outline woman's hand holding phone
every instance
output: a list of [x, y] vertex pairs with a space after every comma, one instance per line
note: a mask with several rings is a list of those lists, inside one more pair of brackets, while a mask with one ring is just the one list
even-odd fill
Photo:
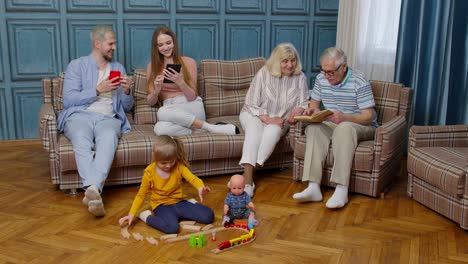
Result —
[[165, 77], [163, 82], [166, 83], [176, 83], [179, 87], [182, 81], [183, 83], [183, 79], [181, 74], [180, 73], [181, 65], [179, 64], [167, 64], [166, 67], [167, 68], [163, 70], [164, 77]]

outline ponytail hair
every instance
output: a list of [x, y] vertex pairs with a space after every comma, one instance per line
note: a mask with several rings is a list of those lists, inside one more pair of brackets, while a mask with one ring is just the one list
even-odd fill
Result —
[[189, 167], [189, 163], [187, 159], [185, 150], [183, 144], [179, 139], [171, 137], [172, 136], [163, 135], [161, 136], [157, 136], [153, 144], [152, 161], [155, 162], [162, 160], [164, 161], [173, 160], [186, 166]]

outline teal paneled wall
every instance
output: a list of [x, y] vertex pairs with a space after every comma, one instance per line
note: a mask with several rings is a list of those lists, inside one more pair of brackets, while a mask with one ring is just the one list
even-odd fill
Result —
[[131, 74], [135, 69], [145, 67], [149, 59], [152, 32], [156, 26], [168, 25], [177, 33], [182, 51], [186, 55], [192, 57], [198, 62], [206, 58], [212, 58], [232, 60], [258, 56], [268, 57], [271, 51], [278, 43], [286, 41], [293, 43], [300, 53], [304, 68], [311, 84], [320, 67], [318, 58], [323, 49], [335, 44], [336, 27], [338, 0], [1, 0], [0, 5], [0, 139], [38, 138], [38, 112], [42, 102], [41, 78], [56, 76], [65, 69], [70, 60], [90, 53], [89, 31], [95, 24], [107, 24], [113, 26], [117, 34], [118, 46], [115, 56]]

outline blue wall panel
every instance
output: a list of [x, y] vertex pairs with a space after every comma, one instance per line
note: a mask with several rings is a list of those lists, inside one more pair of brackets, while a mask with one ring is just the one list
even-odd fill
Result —
[[8, 113], [7, 109], [5, 93], [5, 89], [1, 87], [0, 88], [0, 138], [2, 139], [6, 139], [8, 138], [8, 134], [7, 111]]
[[339, 0], [314, 0], [316, 1], [315, 6], [315, 15], [326, 15], [337, 16], [338, 12], [338, 8], [337, 8], [339, 4]]
[[284, 42], [291, 42], [295, 47], [300, 55], [304, 70], [307, 69], [307, 61], [308, 55], [307, 51], [308, 45], [307, 41], [308, 39], [308, 22], [293, 22], [279, 21], [272, 23], [272, 35], [271, 50], [278, 44]]
[[192, 57], [199, 63], [203, 59], [225, 59], [232, 60], [260, 56], [268, 57], [274, 47], [281, 42], [292, 42], [299, 51], [305, 72], [311, 85], [320, 67], [318, 59], [323, 49], [335, 45], [336, 25], [339, 0], [81, 0], [2, 0], [0, 6], [0, 139], [38, 138], [37, 116], [41, 99], [41, 79], [54, 77], [65, 70], [70, 60], [89, 54], [91, 50], [90, 31], [95, 24], [109, 24], [116, 30], [117, 48], [114, 58], [125, 66], [128, 73], [132, 74], [135, 69], [144, 68], [150, 59], [152, 33], [157, 26], [164, 25], [170, 26], [178, 35], [181, 52], [185, 55]]
[[219, 0], [177, 0], [176, 2], [175, 0], [177, 6], [176, 11], [178, 13], [219, 13]]
[[313, 60], [312, 69], [316, 71], [320, 71], [320, 56], [323, 51], [327, 48], [335, 45], [336, 41], [336, 24], [333, 22], [315, 22], [314, 25], [313, 49], [313, 54], [312, 56]]
[[310, 0], [286, 0], [288, 1], [280, 0], [273, 0], [272, 14], [276, 14], [293, 15], [293, 14], [300, 15], [305, 15], [309, 14], [309, 4]]
[[54, 20], [7, 20], [10, 56], [11, 80], [31, 80], [55, 76], [58, 74], [61, 67], [61, 57], [59, 39], [59, 28], [58, 21]]
[[265, 0], [227, 0], [226, 9], [226, 13], [231, 14], [265, 14], [266, 7], [265, 2]]
[[128, 0], [124, 1], [124, 11], [127, 12], [144, 12], [165, 13], [169, 13], [169, 0]]
[[18, 137], [23, 138], [30, 138], [37, 137], [39, 127], [38, 116], [39, 110], [43, 100], [41, 91], [40, 87], [21, 88], [17, 87], [13, 89], [13, 91], [15, 122], [15, 126]]
[[141, 68], [146, 68], [147, 64], [150, 59], [151, 49], [152, 35], [155, 28], [159, 26], [169, 26], [169, 21], [157, 20], [146, 21], [136, 20], [125, 20], [124, 23], [125, 47], [127, 47], [126, 58], [126, 64], [125, 66], [127, 71], [132, 72], [136, 69]]
[[59, 10], [58, 0], [6, 0], [6, 10], [9, 11], [36, 11], [40, 12], [41, 11], [46, 12], [44, 11], [51, 12], [58, 12]]
[[[3, 75], [4, 77], [3, 70], [3, 62], [2, 53], [0, 51], [0, 78], [0, 82], [4, 81], [3, 80]], [[2, 50], [1, 35], [0, 38], [0, 50], [1, 51]]]
[[70, 12], [82, 12], [86, 13], [93, 12], [102, 12], [115, 13], [116, 11], [116, 0], [68, 0], [66, 1], [67, 5], [67, 11]]
[[265, 49], [265, 25], [264, 21], [227, 21], [225, 31], [226, 39], [226, 52], [224, 58], [230, 60], [234, 60], [252, 57], [265, 56], [263, 53]]
[[211, 59], [219, 57], [219, 21], [212, 20], [208, 21], [192, 20], [185, 20], [181, 21], [177, 21], [177, 34], [180, 47], [182, 53], [193, 58], [198, 62], [203, 59]]

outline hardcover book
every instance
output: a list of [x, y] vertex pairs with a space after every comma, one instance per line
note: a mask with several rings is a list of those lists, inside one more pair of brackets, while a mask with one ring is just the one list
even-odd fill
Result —
[[299, 121], [307, 123], [320, 123], [326, 120], [326, 117], [333, 114], [334, 113], [330, 110], [321, 110], [323, 111], [316, 112], [310, 116], [306, 115], [295, 116], [294, 119], [297, 121]]

